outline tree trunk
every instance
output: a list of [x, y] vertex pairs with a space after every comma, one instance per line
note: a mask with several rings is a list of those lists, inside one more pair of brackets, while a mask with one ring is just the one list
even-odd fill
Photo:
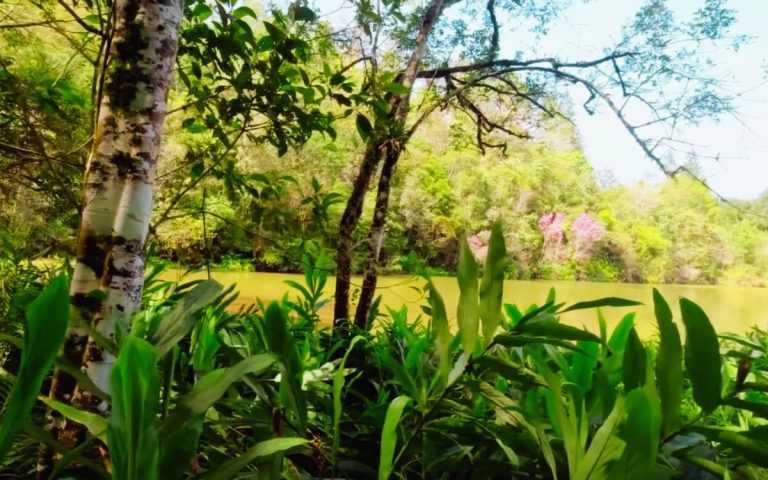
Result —
[[[73, 317], [88, 323], [107, 338], [114, 339], [117, 328], [129, 329], [131, 316], [139, 309], [144, 275], [144, 250], [151, 214], [155, 172], [164, 120], [167, 109], [167, 98], [175, 63], [179, 27], [182, 17], [182, 0], [117, 0], [114, 35], [105, 73], [105, 84], [86, 174], [85, 199], [77, 251], [77, 258], [70, 292]], [[64, 356], [76, 367], [82, 367], [98, 388], [109, 393], [109, 378], [114, 360], [112, 355], [87, 336], [84, 330], [72, 325], [64, 349]], [[90, 392], [77, 386], [73, 378], [61, 371], [56, 371], [50, 392], [51, 398], [94, 410], [104, 410], [108, 407]], [[50, 426], [66, 447], [71, 447], [82, 441], [84, 429], [59, 417]], [[38, 477], [51, 467], [49, 463], [38, 466]]]
[[[389, 101], [390, 113], [386, 128], [390, 133], [384, 136], [380, 133], [384, 131], [378, 121], [371, 139], [368, 143], [360, 170], [353, 186], [353, 191], [348, 201], [340, 222], [336, 258], [337, 265], [334, 316], [334, 325], [338, 326], [342, 321], [349, 320], [349, 304], [351, 272], [352, 238], [363, 208], [364, 198], [371, 178], [379, 163], [381, 146], [395, 141], [400, 149], [401, 141], [397, 132], [402, 132], [409, 110], [410, 92], [426, 52], [428, 39], [434, 25], [447, 5], [455, 2], [449, 0], [432, 0], [426, 10], [416, 40], [414, 50], [406, 67], [397, 78], [398, 82], [409, 90], [406, 94], [393, 95]], [[396, 157], [391, 168], [396, 164]]]
[[337, 326], [342, 322], [349, 319], [349, 299], [350, 293], [351, 271], [352, 237], [362, 212], [366, 192], [371, 178], [375, 172], [381, 157], [380, 144], [374, 141], [370, 141], [367, 146], [360, 169], [354, 183], [352, 192], [348, 200], [340, 222], [336, 256], [337, 269], [336, 274], [336, 283], [334, 313], [334, 325]]
[[377, 285], [379, 260], [385, 229], [389, 203], [392, 176], [401, 151], [397, 145], [388, 145], [386, 149], [386, 155], [379, 178], [376, 201], [373, 220], [369, 232], [369, 250], [364, 272], [364, 278], [360, 296], [355, 315], [355, 325], [360, 328], [366, 328], [370, 309], [373, 301]]

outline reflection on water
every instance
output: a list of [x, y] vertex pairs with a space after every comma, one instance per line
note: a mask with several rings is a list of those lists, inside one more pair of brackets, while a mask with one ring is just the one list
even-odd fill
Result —
[[[656, 334], [653, 312], [650, 285], [559, 281], [506, 281], [504, 291], [504, 302], [517, 304], [523, 310], [532, 303], [540, 304], [544, 302], [550, 288], [556, 288], [558, 302], [572, 303], [611, 296], [622, 297], [643, 302], [642, 306], [623, 308], [608, 308], [604, 310], [610, 328], [618, 322], [625, 313], [637, 312], [636, 322], [639, 334], [647, 338]], [[744, 332], [755, 324], [764, 329], [768, 327], [768, 289], [731, 286], [661, 285], [657, 287], [672, 306], [679, 322], [677, 300], [681, 297], [686, 297], [702, 306], [719, 332]], [[265, 301], [278, 299], [287, 293], [292, 296], [296, 295], [283, 281], [289, 278], [301, 282], [304, 276], [290, 274], [213, 272], [213, 278], [226, 285], [236, 283], [240, 294], [235, 306], [249, 304], [259, 298]], [[383, 305], [397, 309], [405, 303], [414, 316], [420, 312], [419, 305], [426, 303], [419, 290], [421, 281], [412, 277], [402, 276], [385, 276], [379, 282]], [[459, 292], [455, 277], [435, 277], [434, 282], [444, 298], [449, 315], [454, 319]], [[598, 329], [595, 311], [572, 311], [563, 316], [563, 321], [578, 326], [583, 325], [595, 333]], [[330, 302], [321, 312], [322, 320], [331, 322], [333, 306]], [[329, 278], [326, 291], [328, 297], [333, 296], [334, 278]], [[177, 279], [179, 272], [169, 271], [164, 274], [165, 279]], [[206, 278], [205, 272], [196, 272], [186, 279]], [[358, 286], [361, 279], [355, 278], [353, 282]]]

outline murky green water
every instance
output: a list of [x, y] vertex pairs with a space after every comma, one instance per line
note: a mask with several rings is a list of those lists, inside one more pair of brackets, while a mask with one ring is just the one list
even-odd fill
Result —
[[[643, 306], [627, 308], [610, 308], [603, 310], [610, 326], [616, 324], [624, 314], [635, 311], [639, 334], [647, 338], [653, 336], [656, 331], [652, 308], [651, 285], [598, 283], [593, 282], [525, 281], [506, 281], [504, 292], [504, 303], [516, 303], [522, 310], [532, 303], [543, 304], [550, 288], [556, 288], [558, 301], [572, 303], [610, 296], [622, 297], [644, 302]], [[677, 302], [680, 297], [686, 297], [702, 306], [719, 332], [744, 332], [755, 324], [764, 329], [768, 327], [768, 289], [730, 286], [661, 285], [657, 287], [673, 307], [679, 322]], [[258, 298], [267, 301], [281, 298], [286, 292], [295, 295], [283, 281], [289, 278], [301, 282], [303, 276], [289, 274], [213, 272], [213, 278], [226, 285], [235, 283], [240, 293], [236, 305], [250, 304]], [[380, 292], [383, 297], [383, 304], [395, 308], [405, 304], [414, 315], [421, 311], [418, 306], [427, 302], [415, 288], [422, 284], [419, 280], [404, 276], [387, 276], [380, 280]], [[445, 300], [449, 315], [454, 319], [459, 292], [455, 277], [436, 277], [434, 281]], [[595, 311], [586, 310], [567, 313], [562, 319], [568, 323], [579, 326], [583, 325], [596, 332], [598, 328]], [[322, 319], [331, 322], [333, 306], [329, 303], [321, 312]], [[329, 297], [333, 294], [334, 281], [330, 277], [326, 290]], [[164, 278], [171, 279], [178, 277], [178, 272], [167, 272]], [[205, 272], [198, 272], [187, 278], [205, 278]], [[359, 285], [361, 279], [355, 279], [354, 284]]]

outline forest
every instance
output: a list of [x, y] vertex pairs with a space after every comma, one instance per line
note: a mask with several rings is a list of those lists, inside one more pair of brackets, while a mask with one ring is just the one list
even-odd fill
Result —
[[[712, 187], [685, 133], [697, 126], [736, 114], [739, 97], [713, 69], [713, 51], [735, 53], [753, 39], [739, 31], [737, 2], [722, 0], [646, 0], [599, 54], [560, 58], [537, 47], [558, 36], [558, 20], [569, 15], [569, 0], [337, 0], [328, 2], [235, 0], [0, 0], [0, 400], [0, 478], [227, 479], [389, 478], [648, 479], [768, 479], [768, 334], [763, 323], [745, 331], [716, 331], [729, 320], [711, 317], [692, 299], [661, 294], [663, 284], [768, 287], [768, 190], [753, 200], [727, 198]], [[575, 119], [580, 112], [609, 114], [663, 179], [624, 183], [590, 163]], [[646, 298], [561, 299], [556, 289], [522, 304], [504, 303], [504, 292], [517, 280], [650, 284]], [[218, 272], [290, 272], [282, 298], [238, 302], [243, 285], [221, 285]], [[393, 305], [382, 302], [380, 276], [413, 278], [419, 305]], [[438, 276], [455, 277], [456, 299], [435, 285]], [[643, 305], [652, 307], [652, 319], [624, 311]], [[595, 323], [575, 325], [573, 314], [587, 311]], [[637, 326], [651, 322], [655, 335], [646, 338]], [[506, 36], [523, 31], [513, 51]], [[207, 279], [177, 278], [195, 270]], [[601, 2], [583, 2], [597, 14]]]

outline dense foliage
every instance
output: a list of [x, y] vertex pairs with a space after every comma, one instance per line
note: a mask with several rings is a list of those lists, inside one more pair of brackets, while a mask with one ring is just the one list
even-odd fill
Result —
[[[357, 97], [362, 74], [353, 68], [343, 77], [331, 78], [344, 66], [349, 53], [334, 49], [324, 24], [293, 23], [277, 11], [237, 10], [237, 24], [216, 27], [207, 21], [213, 12], [201, 3], [189, 17], [179, 61], [186, 66], [172, 96], [157, 187], [155, 217], [150, 243], [154, 255], [193, 265], [212, 262], [223, 267], [275, 271], [298, 271], [305, 242], [334, 248], [339, 220], [365, 144], [347, 102], [375, 102]], [[426, 119], [408, 144], [393, 181], [391, 207], [382, 254], [384, 271], [399, 271], [401, 260], [414, 252], [432, 267], [452, 272], [458, 253], [457, 233], [465, 231], [484, 243], [493, 220], [503, 218], [512, 262], [508, 273], [512, 278], [559, 279], [668, 283], [735, 283], [763, 286], [768, 270], [768, 200], [723, 202], [685, 172], [664, 182], [617, 185], [603, 172], [594, 172], [582, 154], [574, 127], [559, 117], [550, 118], [518, 104], [513, 121], [524, 125], [536, 120], [526, 139], [507, 138], [507, 148], [477, 150], [475, 123], [458, 107], [452, 105]], [[25, 256], [70, 255], [74, 252], [82, 177], [91, 125], [84, 121], [92, 111], [94, 42], [83, 36], [82, 45], [42, 20], [56, 12], [14, 8], [19, 23], [40, 21], [37, 27], [0, 29], [0, 111], [0, 202], [0, 242]], [[215, 59], [220, 36], [246, 34], [232, 31], [247, 20], [254, 30], [230, 54], [240, 59], [256, 55], [262, 70], [272, 61], [263, 46], [270, 36], [251, 16], [270, 17], [270, 23], [298, 43], [311, 34], [320, 39], [301, 47], [288, 74], [291, 86], [282, 86], [286, 122], [270, 126], [259, 98], [272, 97], [276, 79], [264, 78], [247, 83]], [[562, 238], [553, 243], [541, 226], [542, 218], [562, 213]], [[579, 218], [590, 218], [604, 233], [582, 242], [577, 226]], [[367, 228], [374, 202], [368, 201], [361, 222]], [[264, 142], [280, 137], [285, 144], [277, 149], [265, 148]], [[354, 267], [361, 270], [365, 252], [357, 248]], [[211, 47], [207, 50], [192, 48], [203, 36]], [[366, 228], [357, 229], [356, 246], [365, 241]], [[322, 111], [336, 117], [332, 126]], [[300, 111], [290, 110], [293, 98]], [[235, 90], [237, 95], [214, 95]], [[287, 144], [299, 147], [284, 152]]]
[[[98, 454], [88, 448], [97, 439], [108, 445], [112, 478], [240, 478], [246, 474], [258, 478], [534, 478], [608, 479], [623, 478], [763, 478], [767, 466], [766, 411], [768, 332], [757, 329], [743, 336], [717, 336], [703, 310], [685, 298], [680, 301], [685, 338], [683, 343], [668, 303], [656, 292], [654, 299], [659, 337], [646, 343], [635, 334], [633, 314], [625, 316], [611, 332], [605, 326], [610, 307], [637, 304], [629, 299], [609, 298], [565, 306], [552, 291], [544, 303], [522, 307], [500, 304], [504, 251], [499, 228], [495, 228], [481, 279], [467, 242], [462, 243], [459, 267], [460, 301], [457, 330], [451, 328], [440, 294], [426, 277], [424, 312], [415, 316], [404, 308], [378, 315], [370, 330], [316, 331], [318, 310], [328, 303], [323, 293], [327, 278], [321, 259], [304, 258], [305, 282], [293, 284], [295, 296], [235, 313], [226, 312], [234, 294], [211, 281], [174, 284], [148, 276], [143, 313], [136, 317], [131, 333], [108, 347], [120, 352], [112, 376], [111, 413], [105, 417], [46, 400], [48, 406], [84, 424], [90, 433], [85, 448], [66, 453], [54, 473], [92, 479], [106, 474]], [[31, 411], [38, 422], [42, 410], [34, 404], [43, 378], [55, 360], [56, 343], [63, 341], [66, 312], [66, 279], [57, 275], [35, 300], [26, 295], [26, 331], [23, 340], [10, 335], [2, 338], [22, 348], [20, 367], [2, 378], [7, 407], [0, 434], [3, 469], [23, 475], [33, 470], [37, 440], [50, 441], [35, 428], [18, 421]], [[561, 323], [571, 310], [596, 309], [598, 333]]]

